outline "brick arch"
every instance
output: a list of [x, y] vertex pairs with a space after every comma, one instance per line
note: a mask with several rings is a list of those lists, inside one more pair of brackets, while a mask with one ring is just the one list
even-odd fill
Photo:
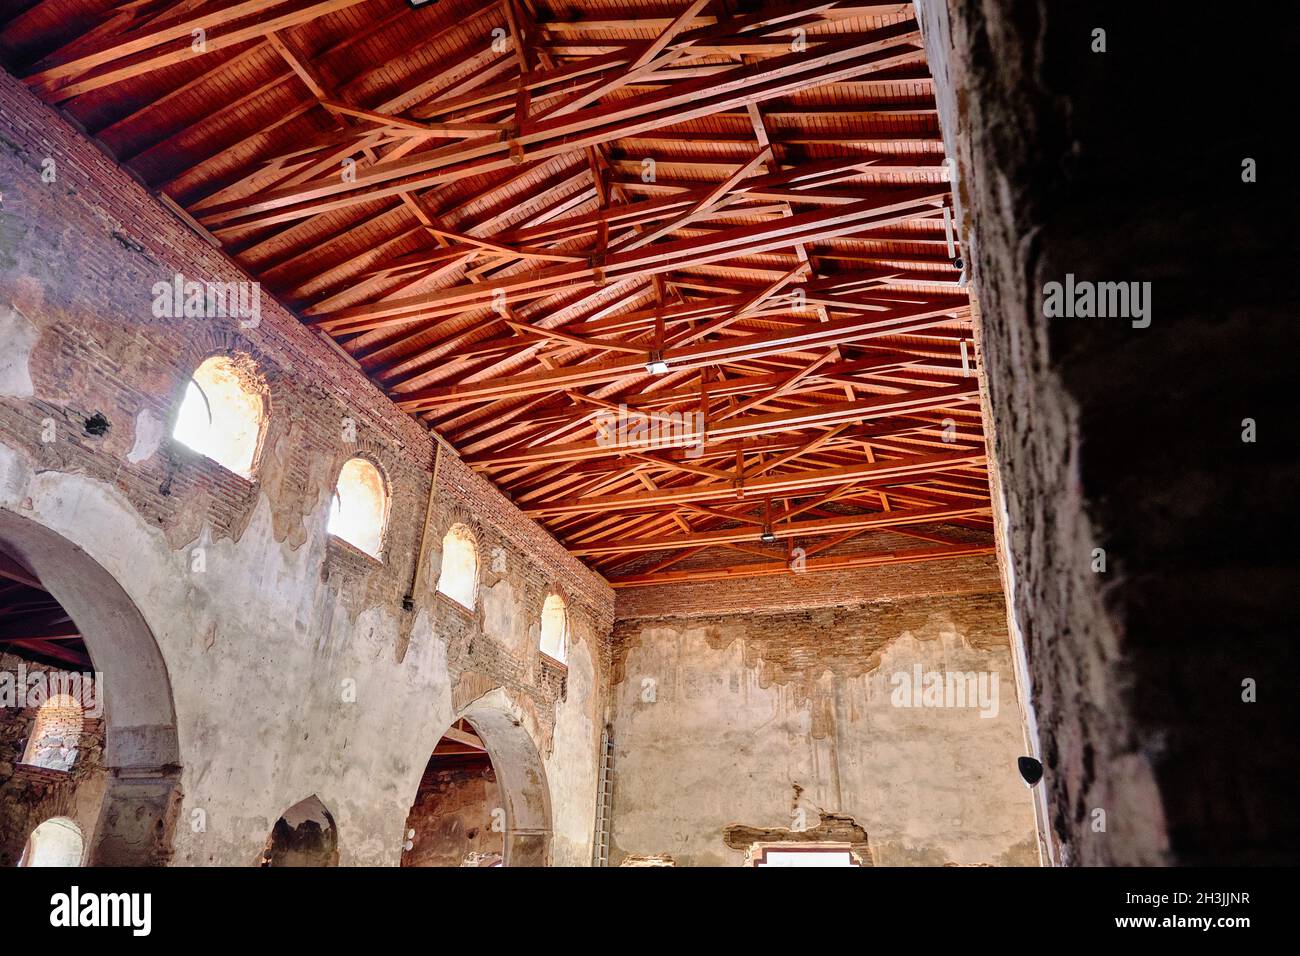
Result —
[[530, 631], [532, 625], [536, 625], [536, 639], [532, 642], [540, 651], [545, 620], [546, 603], [552, 596], [556, 596], [562, 601], [564, 609], [564, 632], [563, 641], [567, 659], [567, 651], [572, 643], [573, 621], [571, 596], [559, 581], [552, 579], [549, 583], [545, 584], [539, 593], [535, 591], [529, 603]]
[[474, 587], [475, 591], [474, 611], [476, 615], [481, 615], [481, 603], [477, 598], [483, 583], [485, 561], [490, 559], [485, 546], [485, 536], [479, 522], [464, 508], [458, 506], [450, 509], [444, 514], [430, 535], [429, 560], [430, 581], [436, 593], [441, 574], [444, 558], [444, 541], [452, 529], [459, 526], [464, 528], [473, 544], [476, 556], [476, 563]]
[[384, 497], [382, 523], [378, 551], [378, 556], [386, 555], [388, 549], [393, 521], [393, 510], [395, 501], [393, 473], [376, 451], [377, 447], [376, 443], [368, 441], [364, 443], [359, 441], [335, 460], [327, 481], [324, 500], [329, 508], [337, 489], [342, 470], [351, 460], [361, 460], [373, 466], [379, 474], [382, 493]]
[[232, 335], [220, 336], [210, 333], [204, 339], [221, 341], [225, 346], [206, 349], [186, 348], [186, 359], [194, 359], [178, 369], [178, 374], [168, 390], [164, 419], [165, 434], [171, 439], [189, 382], [201, 365], [213, 357], [224, 357], [231, 360], [262, 398], [262, 412], [252, 469], [255, 475], [266, 452], [273, 444], [274, 435], [285, 423], [277, 423], [276, 409], [286, 407], [283, 377], [277, 374], [272, 363], [258, 350], [240, 337]]
[[[168, 391], [171, 415], [183, 396], [190, 376], [208, 358], [218, 355], [231, 357], [242, 356], [249, 360], [256, 370], [268, 398], [267, 418], [270, 419], [271, 407], [282, 387], [278, 366], [257, 344], [235, 330], [205, 325], [175, 342], [178, 360], [173, 380]], [[174, 417], [169, 419], [169, 425], [174, 421]]]

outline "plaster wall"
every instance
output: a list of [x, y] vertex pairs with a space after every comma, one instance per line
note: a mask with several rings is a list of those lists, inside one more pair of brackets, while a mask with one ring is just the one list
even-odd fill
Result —
[[[434, 468], [434, 441], [420, 425], [398, 412], [363, 375], [264, 294], [260, 324], [250, 327], [233, 318], [158, 319], [151, 312], [150, 287], [178, 272], [199, 280], [243, 281], [239, 268], [192, 233], [76, 131], [5, 75], [0, 77], [0, 179], [4, 194], [0, 281], [0, 326], [6, 331], [0, 379], [0, 509], [19, 521], [50, 530], [108, 572], [139, 611], [157, 643], [174, 707], [180, 794], [171, 859], [178, 864], [252, 864], [284, 809], [315, 793], [338, 823], [340, 865], [398, 863], [406, 818], [433, 745], [463, 709], [487, 694], [525, 730], [545, 765], [556, 864], [589, 860], [599, 726], [604, 712], [603, 670], [613, 602], [609, 588], [444, 447], [422, 554], [420, 533]], [[217, 352], [250, 356], [268, 393], [269, 420], [254, 481], [244, 481], [170, 439], [170, 426], [189, 374], [205, 356]], [[356, 453], [372, 458], [386, 475], [393, 501], [381, 560], [375, 561], [328, 537], [325, 524], [338, 467]], [[472, 612], [435, 593], [442, 535], [456, 521], [471, 525], [480, 555], [478, 604]], [[556, 590], [569, 602], [571, 652], [567, 669], [544, 663], [537, 649], [541, 603]], [[86, 635], [98, 669], [131, 668], [132, 661], [98, 646]], [[98, 436], [85, 426], [98, 413], [110, 426]], [[111, 754], [116, 730], [110, 699], [106, 732]], [[46, 158], [56, 161], [57, 179], [42, 180]], [[400, 606], [414, 576], [413, 609]]]
[[[613, 690], [615, 757], [612, 864], [629, 855], [669, 854], [679, 865], [740, 866], [748, 846], [728, 845], [728, 827], [816, 830], [820, 824], [840, 830], [853, 824], [865, 829], [874, 865], [1037, 865], [1038, 858], [1031, 800], [1014, 767], [1023, 741], [1000, 594], [985, 594], [719, 616], [694, 615], [627, 618], [616, 624], [616, 664]], [[910, 687], [917, 665], [923, 673], [984, 673], [998, 706], [982, 708], [899, 706], [903, 674]]]

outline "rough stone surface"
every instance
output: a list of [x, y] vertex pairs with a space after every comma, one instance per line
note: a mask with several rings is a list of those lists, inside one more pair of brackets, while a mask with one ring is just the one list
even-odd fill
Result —
[[471, 765], [459, 762], [444, 769], [429, 768], [407, 821], [408, 837], [413, 847], [402, 855], [402, 865], [417, 867], [454, 867], [463, 865], [467, 859], [502, 855], [504, 848], [503, 832], [493, 827], [502, 806], [495, 775], [489, 762], [485, 761]]
[[[1294, 810], [1296, 644], [1294, 637], [1297, 418], [1294, 413], [1294, 248], [1283, 196], [1294, 180], [1266, 93], [1290, 88], [1271, 73], [1288, 58], [1186, 19], [1186, 10], [1165, 4], [1065, 4], [1003, 0], [919, 3], [980, 309], [979, 346], [1002, 496], [1015, 626], [1023, 637], [1057, 859], [1071, 864], [1292, 863], [1300, 854], [1300, 817]], [[1126, 318], [1044, 318], [1043, 289], [1069, 274], [1086, 281], [1151, 282], [1151, 325], [1138, 329]], [[1276, 10], [1245, 3], [1231, 14], [1267, 46]], [[1242, 702], [1246, 680], [1258, 682], [1258, 702]], [[1257, 182], [1243, 182], [1245, 159], [1257, 162]], [[1246, 418], [1257, 422], [1257, 441], [1242, 441]], [[1098, 548], [1105, 550], [1106, 571], [1092, 570]], [[1097, 28], [1105, 31], [1106, 52], [1094, 52]]]
[[[36, 723], [38, 707], [0, 707], [0, 867], [11, 867], [17, 864], [31, 831], [42, 822], [53, 817], [64, 817], [76, 824], [87, 846], [93, 840], [108, 779], [104, 764], [104, 728], [102, 718], [84, 716], [74, 763], [66, 773], [34, 772], [22, 764]], [[0, 653], [0, 672], [16, 675], [48, 674], [57, 673], [56, 669]]]

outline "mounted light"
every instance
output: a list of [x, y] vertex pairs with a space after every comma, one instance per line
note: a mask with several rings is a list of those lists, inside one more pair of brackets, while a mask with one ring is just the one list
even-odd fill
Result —
[[1027, 756], [1020, 756], [1017, 761], [1019, 771], [1027, 787], [1032, 788], [1043, 778], [1043, 766], [1037, 759]]
[[658, 375], [666, 374], [669, 370], [668, 363], [663, 359], [661, 351], [649, 351], [648, 360], [645, 367], [648, 373]]
[[776, 543], [777, 538], [772, 529], [772, 520], [771, 497], [764, 499], [763, 529], [759, 540], [765, 544], [771, 544]]

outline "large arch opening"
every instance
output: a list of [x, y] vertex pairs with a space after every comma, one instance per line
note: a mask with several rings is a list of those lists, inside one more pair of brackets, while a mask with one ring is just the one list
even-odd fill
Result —
[[45, 821], [35, 828], [29, 837], [18, 865], [22, 867], [76, 867], [81, 865], [84, 854], [84, 840], [81, 830], [74, 821], [63, 817], [56, 817]]
[[[0, 786], [39, 790], [38, 799], [0, 802], [0, 856], [15, 860], [42, 813], [72, 816], [89, 850], [84, 854], [89, 865], [158, 866], [169, 860], [173, 827], [178, 808], [179, 752], [170, 680], [159, 647], [141, 613], [114, 577], [75, 543], [35, 521], [0, 508], [0, 606], [14, 611], [13, 600], [28, 602], [15, 613], [0, 612], [0, 670], [15, 687], [19, 672], [29, 680], [20, 705], [0, 712], [4, 719], [23, 723], [23, 749], [13, 775], [0, 780]], [[45, 722], [36, 719], [47, 700], [59, 705], [57, 714], [46, 708]], [[73, 719], [79, 707], [82, 719], [80, 735]], [[33, 695], [30, 681], [35, 674], [39, 690]], [[33, 612], [31, 602], [45, 602]]]
[[511, 709], [504, 691], [499, 689], [475, 700], [461, 712], [435, 745], [407, 819], [401, 866], [546, 866], [549, 861], [551, 826], [549, 795], [542, 758], [528, 733]]

